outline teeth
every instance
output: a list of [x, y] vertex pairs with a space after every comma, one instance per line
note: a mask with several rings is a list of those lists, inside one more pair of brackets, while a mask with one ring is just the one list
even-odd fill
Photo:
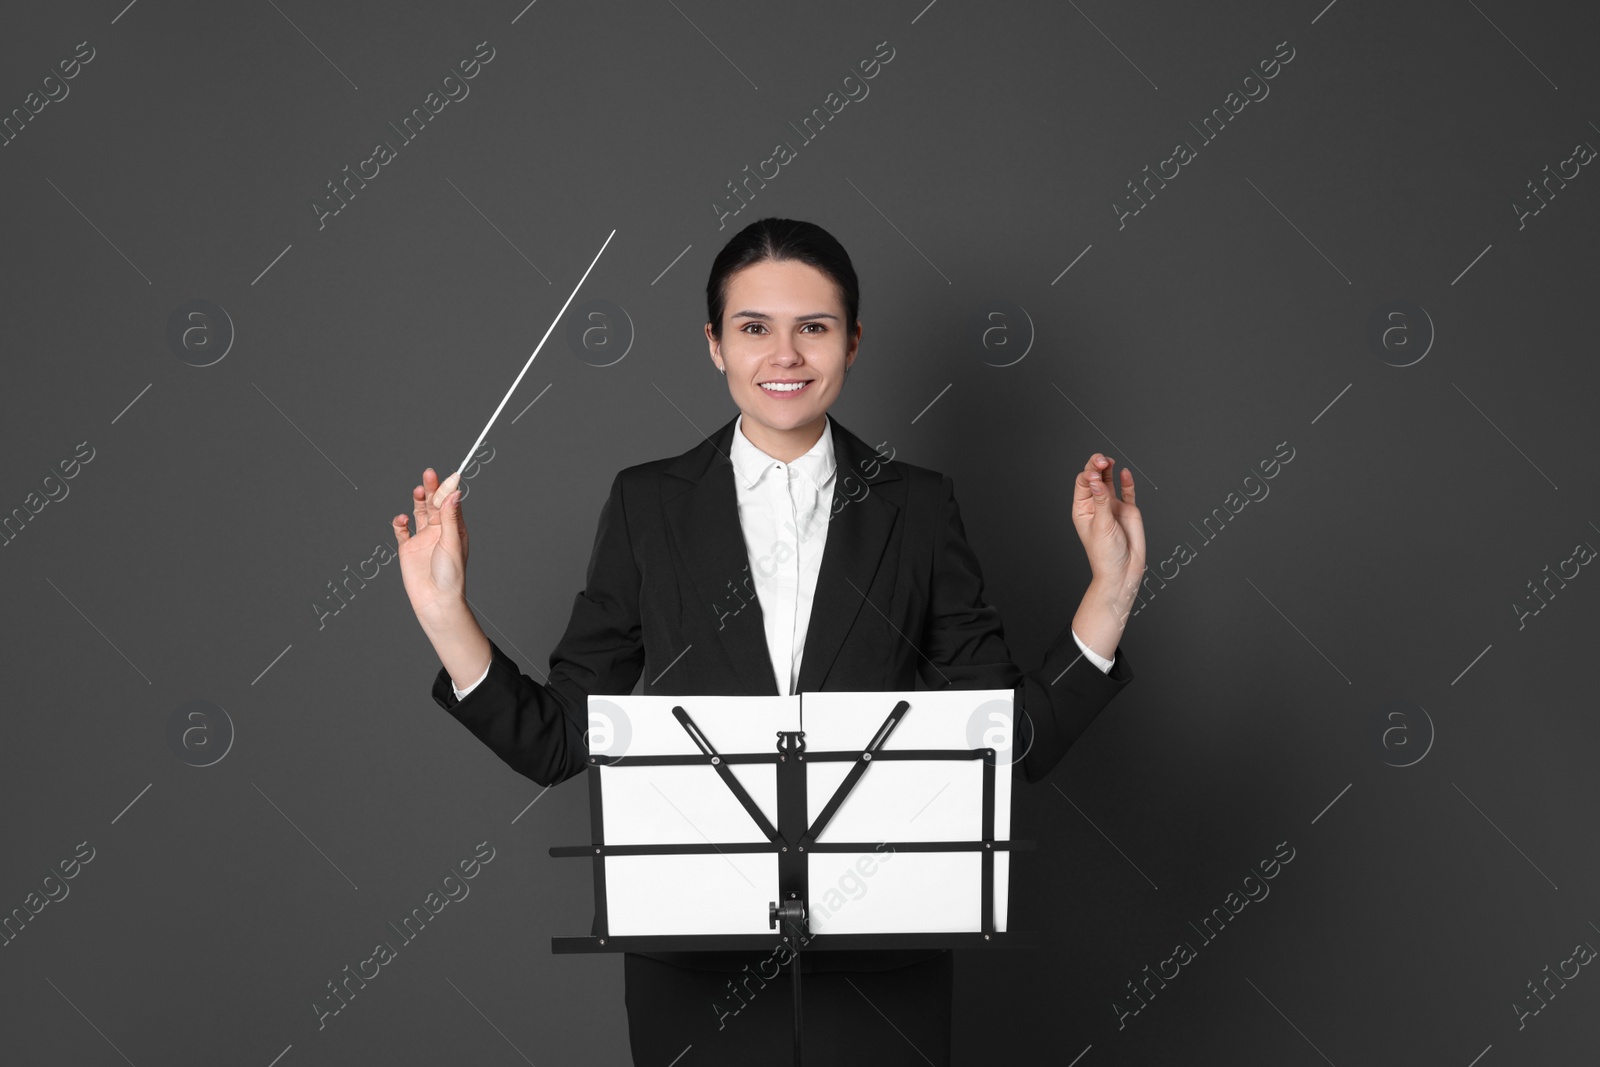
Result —
[[774, 391], [794, 391], [799, 389], [809, 383], [802, 382], [800, 383], [787, 384], [777, 383], [762, 383], [762, 388]]

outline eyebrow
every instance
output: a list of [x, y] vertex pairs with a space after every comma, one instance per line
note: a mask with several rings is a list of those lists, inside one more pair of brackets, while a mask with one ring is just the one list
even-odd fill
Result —
[[[731, 314], [729, 318], [737, 318], [742, 317], [770, 321], [772, 317], [762, 312], [751, 310], [745, 310]], [[830, 313], [818, 312], [805, 315], [797, 316], [796, 321], [803, 321], [819, 319], [827, 319], [839, 321], [839, 317]]]

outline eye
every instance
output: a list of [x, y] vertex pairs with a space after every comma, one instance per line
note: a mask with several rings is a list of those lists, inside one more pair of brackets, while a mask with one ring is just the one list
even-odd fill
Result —
[[809, 328], [810, 326], [814, 326], [818, 327], [818, 332], [826, 332], [826, 328], [822, 322], [811, 322], [805, 324], [804, 328]]
[[740, 332], [747, 332], [750, 327], [758, 327], [764, 330], [764, 326], [758, 322], [753, 321], [740, 328]]

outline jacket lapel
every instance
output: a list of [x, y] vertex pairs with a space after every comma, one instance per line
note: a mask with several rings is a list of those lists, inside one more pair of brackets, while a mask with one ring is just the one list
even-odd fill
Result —
[[[772, 668], [761, 611], [738, 513], [736, 489], [729, 454], [736, 417], [694, 448], [670, 461], [663, 472], [684, 480], [682, 492], [667, 491], [663, 504], [674, 542], [685, 559], [698, 603], [693, 609], [717, 614], [736, 611], [749, 617], [725, 623], [716, 633], [736, 672], [742, 689], [752, 694], [783, 694]], [[860, 611], [879, 610], [862, 604], [877, 572], [899, 509], [877, 487], [900, 477], [895, 463], [883, 459], [830, 415], [836, 468], [831, 515], [802, 658], [798, 691], [820, 690], [850, 628]]]

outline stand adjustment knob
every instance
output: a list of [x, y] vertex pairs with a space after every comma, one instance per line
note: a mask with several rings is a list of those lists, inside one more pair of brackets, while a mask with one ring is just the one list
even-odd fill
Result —
[[775, 902], [769, 902], [769, 929], [775, 929], [781, 919], [803, 930], [805, 911], [803, 903], [797, 900], [789, 900], [781, 903]]

